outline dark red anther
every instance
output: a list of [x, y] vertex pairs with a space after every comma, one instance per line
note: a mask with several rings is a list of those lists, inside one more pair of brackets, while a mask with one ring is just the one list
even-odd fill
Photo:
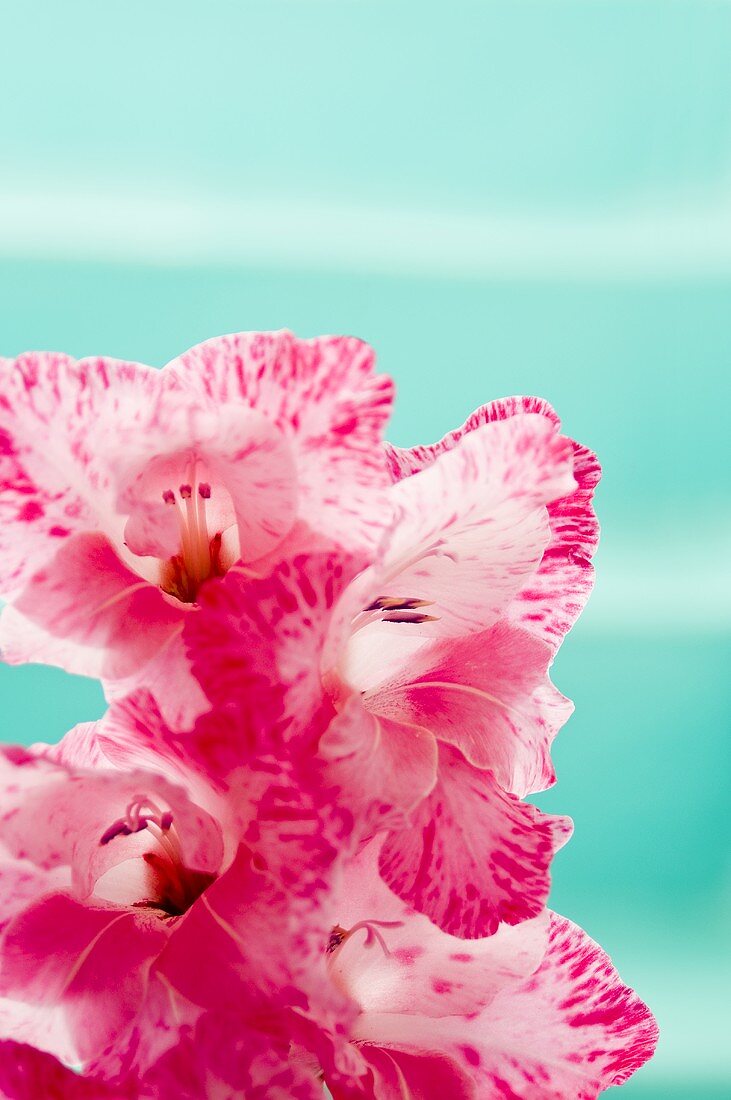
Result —
[[329, 954], [333, 952], [342, 944], [349, 934], [347, 930], [340, 925], [336, 925], [332, 929], [329, 935], [328, 942], [326, 946], [326, 953]]

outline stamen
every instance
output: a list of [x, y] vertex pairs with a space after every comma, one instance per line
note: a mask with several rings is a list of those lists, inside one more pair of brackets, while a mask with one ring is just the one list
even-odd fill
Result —
[[220, 556], [221, 538], [220, 532], [210, 535], [206, 505], [213, 495], [210, 483], [196, 481], [196, 462], [192, 462], [187, 471], [189, 480], [178, 486], [179, 500], [172, 489], [168, 488], [162, 491], [162, 498], [166, 505], [173, 506], [177, 515], [181, 553], [172, 556], [165, 564], [164, 589], [184, 602], [194, 602], [200, 585], [211, 576], [221, 574]]
[[434, 621], [438, 621], [438, 616], [427, 615], [418, 609], [433, 606], [434, 601], [426, 600], [415, 597], [389, 596], [381, 596], [374, 600], [354, 617], [352, 630], [353, 634], [372, 623], [381, 622], [389, 622], [416, 625]]
[[364, 609], [365, 611], [382, 610], [412, 610], [433, 605], [433, 601], [407, 597], [382, 596], [376, 599]]
[[386, 622], [416, 624], [438, 621], [440, 617], [406, 611], [396, 612], [381, 616], [381, 621]]
[[[119, 836], [131, 836], [147, 828], [156, 838], [167, 842], [166, 846], [172, 855], [178, 848], [176, 837], [172, 845], [168, 837], [173, 824], [173, 814], [169, 811], [163, 811], [152, 801], [145, 796], [138, 796], [129, 803], [123, 817], [112, 823], [101, 837], [99, 843], [103, 846]], [[148, 809], [149, 813], [143, 813], [144, 809]], [[159, 838], [156, 831], [160, 833]]]
[[174, 816], [170, 810], [163, 810], [150, 798], [142, 794], [130, 802], [124, 816], [110, 826], [99, 840], [101, 846], [120, 836], [127, 836], [147, 830], [155, 844], [152, 850], [143, 851], [140, 856], [151, 872], [149, 886], [153, 895], [143, 900], [131, 902], [134, 907], [157, 910], [166, 918], [181, 916], [215, 879], [215, 874], [188, 868], [184, 861], [181, 843], [174, 825]]
[[364, 929], [366, 933], [364, 947], [369, 948], [377, 942], [386, 957], [391, 956], [384, 938], [378, 928], [393, 928], [402, 927], [403, 921], [362, 920], [353, 925], [350, 929], [346, 929], [339, 925], [335, 925], [331, 930], [326, 947], [326, 954], [335, 955], [352, 937], [358, 931]]
[[326, 948], [326, 953], [330, 954], [333, 952], [344, 942], [348, 935], [348, 930], [339, 925], [335, 925], [329, 935], [328, 942]]

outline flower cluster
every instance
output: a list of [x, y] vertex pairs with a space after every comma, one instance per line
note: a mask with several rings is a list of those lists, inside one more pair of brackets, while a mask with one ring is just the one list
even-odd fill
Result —
[[600, 472], [594, 454], [564, 436], [552, 407], [535, 397], [489, 403], [436, 445], [403, 450], [382, 442], [393, 389], [374, 369], [372, 349], [354, 338], [297, 339], [285, 333], [243, 333], [200, 344], [161, 370], [114, 360], [31, 354], [0, 362], [0, 643], [9, 663], [41, 661], [101, 680], [110, 707], [100, 721], [75, 727], [57, 744], [0, 750], [0, 1094], [15, 1098], [321, 1098], [326, 1087], [335, 1100], [421, 1098], [589, 1098], [622, 1081], [650, 1057], [657, 1037], [653, 1017], [586, 933], [546, 908], [551, 860], [572, 832], [570, 819], [542, 813], [526, 798], [554, 782], [550, 744], [572, 709], [548, 678], [554, 654], [588, 597], [598, 531], [591, 500]]

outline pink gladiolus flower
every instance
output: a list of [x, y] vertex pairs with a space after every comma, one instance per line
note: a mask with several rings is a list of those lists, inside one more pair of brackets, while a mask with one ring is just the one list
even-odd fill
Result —
[[[317, 814], [317, 805], [327, 805], [314, 780], [303, 786], [315, 797], [304, 806], [283, 771], [270, 774], [268, 788], [259, 785], [256, 817], [248, 824], [252, 846], [240, 845], [233, 804], [209, 794], [209, 805], [222, 807], [218, 819], [161, 774], [120, 764], [151, 752], [134, 734], [113, 746], [102, 729], [79, 729], [53, 753], [6, 748], [2, 753], [3, 810], [0, 825], [3, 889], [0, 943], [0, 991], [7, 1019], [0, 1013], [0, 1033], [34, 1044], [71, 1064], [83, 1063], [87, 1072], [116, 1081], [123, 1066], [143, 1076], [197, 1021], [209, 995], [231, 983], [228, 966], [245, 971], [246, 998], [237, 1001], [238, 1016], [273, 1045], [277, 1034], [288, 1051], [287, 1015], [303, 1001], [292, 974], [305, 913], [315, 905], [337, 850], [327, 839], [331, 820]], [[224, 956], [215, 964], [215, 929], [225, 949], [232, 932], [218, 912], [218, 905], [235, 914], [235, 960]], [[338, 818], [336, 843], [342, 848], [350, 820]], [[240, 958], [241, 944], [250, 945], [246, 960]], [[84, 758], [94, 766], [79, 767]]]
[[[372, 563], [345, 586], [343, 570], [336, 579], [330, 557], [298, 558], [256, 585], [234, 576], [202, 598], [208, 614], [186, 623], [185, 638], [199, 682], [214, 705], [222, 707], [234, 700], [248, 712], [259, 707], [262, 725], [284, 713], [294, 725], [317, 714], [321, 721], [320, 753], [331, 762], [333, 779], [375, 827], [390, 829], [381, 853], [381, 873], [394, 890], [446, 930], [463, 937], [478, 937], [536, 915], [546, 903], [551, 857], [571, 833], [568, 819], [545, 815], [520, 799], [553, 783], [549, 744], [572, 710], [547, 677], [560, 627], [544, 617], [538, 630], [528, 630], [521, 607], [546, 562], [564, 555], [566, 567], [546, 566], [554, 592], [563, 583], [561, 621], [584, 595], [587, 567], [570, 554], [580, 526], [591, 527], [590, 498], [575, 500], [574, 445], [559, 434], [554, 415], [530, 408], [477, 426], [391, 490], [393, 520]], [[550, 510], [581, 517], [553, 530]]]
[[287, 332], [242, 334], [210, 340], [159, 370], [106, 359], [74, 361], [58, 354], [29, 354], [0, 364], [0, 592], [14, 604], [2, 614], [0, 639], [6, 660], [54, 662], [71, 671], [101, 677], [112, 696], [144, 683], [154, 687], [159, 702], [182, 723], [189, 723], [202, 701], [185, 690], [195, 682], [170, 679], [173, 657], [182, 657], [178, 638], [185, 614], [197, 605], [200, 587], [240, 562], [255, 569], [258, 559], [276, 560], [277, 549], [286, 539], [290, 550], [323, 536], [354, 547], [372, 546], [383, 525], [382, 491], [389, 478], [381, 447], [381, 430], [390, 408], [391, 381], [373, 374], [373, 354], [366, 344], [347, 337], [298, 341]]
[[0, 623], [2, 654], [11, 662], [38, 660], [101, 679], [111, 706], [101, 721], [76, 727], [57, 745], [0, 748], [0, 1095], [17, 1100], [62, 1096], [77, 1100], [319, 1100], [326, 1086], [335, 1100], [589, 1099], [622, 1082], [652, 1055], [658, 1031], [648, 1008], [621, 980], [601, 948], [567, 920], [546, 910], [551, 860], [572, 830], [570, 819], [541, 813], [526, 797], [554, 783], [551, 742], [573, 709], [548, 678], [555, 652], [589, 595], [598, 529], [591, 503], [600, 468], [591, 452], [562, 435], [554, 410], [537, 398], [514, 398], [486, 405], [436, 445], [403, 450], [381, 442], [392, 386], [374, 375], [371, 349], [352, 338], [297, 339], [288, 333], [234, 334], [201, 344], [159, 371], [131, 363], [36, 353], [0, 363]]
[[[144, 1046], [174, 1042], [176, 1030], [171, 1024], [154, 1026], [155, 1016], [168, 1002], [167, 988], [151, 971], [182, 918], [223, 870], [226, 857], [221, 823], [191, 801], [183, 789], [157, 774], [139, 769], [79, 768], [57, 763], [38, 754], [8, 747], [0, 755], [2, 771], [2, 814], [0, 820], [0, 849], [3, 853], [2, 932], [0, 939], [0, 994], [20, 1007], [10, 1018], [12, 1037], [35, 1044], [72, 1064], [107, 1057], [115, 1039]], [[136, 1032], [138, 1018], [150, 1013], [147, 1029]], [[183, 1005], [179, 1019], [184, 1022], [190, 1014]]]
[[[555, 650], [582, 610], [591, 591], [594, 577], [591, 559], [598, 545], [599, 527], [592, 505], [593, 494], [601, 475], [601, 468], [595, 454], [581, 444], [570, 440], [573, 457], [572, 468], [575, 487], [564, 496], [549, 500], [546, 507], [550, 530], [550, 537], [529, 583], [520, 587], [507, 609], [509, 618], [549, 642]], [[560, 428], [560, 419], [547, 401], [533, 397], [514, 397], [489, 403], [476, 410], [463, 425], [433, 445], [404, 449], [387, 446], [394, 481], [400, 481], [434, 464], [440, 456], [454, 449], [461, 440], [485, 425], [508, 420], [528, 414], [543, 417]]]
[[[600, 948], [567, 920], [547, 912], [514, 928], [502, 927], [495, 936], [467, 943], [443, 932], [395, 896], [382, 881], [377, 869], [377, 844], [336, 870], [319, 904], [300, 911], [299, 930], [286, 941], [291, 1009], [281, 1003], [281, 985], [269, 991], [281, 1029], [274, 1025], [272, 1055], [277, 1075], [286, 1073], [281, 1044], [286, 1034], [291, 1041], [288, 1058], [306, 1097], [308, 1081], [325, 1080], [335, 1100], [390, 1100], [404, 1094], [423, 1100], [439, 1095], [475, 1100], [479, 1097], [532, 1096], [539, 1100], [590, 1099], [609, 1086], [621, 1083], [652, 1055], [658, 1030], [646, 1006], [623, 984]], [[271, 954], [281, 951], [288, 907], [283, 894], [266, 886], [267, 907], [256, 904], [262, 880], [245, 887], [226, 875], [210, 888], [210, 906], [197, 906], [170, 946], [165, 963], [166, 978], [177, 992], [203, 1009], [196, 1030], [216, 1028], [217, 1016], [235, 1022], [238, 1008], [251, 997], [252, 973], [257, 973], [256, 948], [265, 942]], [[218, 1062], [229, 1060], [225, 1079], [235, 1084], [235, 1043], [219, 1032]], [[202, 941], [208, 949], [202, 958], [195, 949]], [[178, 1063], [193, 1056], [178, 1049]], [[247, 1034], [239, 1017], [238, 1035]]]
[[339, 892], [331, 897], [334, 922], [327, 947], [331, 980], [358, 1004], [359, 1012], [351, 1026], [350, 1038], [373, 1076], [373, 1090], [335, 1073], [326, 1076], [335, 1100], [361, 1095], [388, 1098], [397, 1095], [396, 1082], [405, 1082], [410, 1097], [534, 1097], [538, 1100], [589, 1100], [609, 1086], [620, 1084], [653, 1055], [658, 1030], [649, 1009], [620, 979], [602, 950], [579, 929], [560, 916], [546, 913], [513, 929], [503, 926], [495, 936], [468, 944], [442, 932], [394, 896], [384, 885], [377, 871], [377, 852], [368, 849], [345, 869]]

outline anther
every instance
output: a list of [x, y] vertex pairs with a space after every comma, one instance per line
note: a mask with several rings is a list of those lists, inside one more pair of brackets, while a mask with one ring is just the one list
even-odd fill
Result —
[[165, 503], [169, 505], [175, 505], [175, 497], [174, 492], [170, 489], [166, 489], [162, 494], [162, 498]]
[[183, 500], [187, 500], [191, 498], [192, 494], [192, 489], [191, 485], [186, 483], [187, 484], [182, 484], [179, 488], [180, 495]]
[[210, 484], [206, 483], [200, 483], [198, 487], [198, 492], [200, 497], [204, 500], [210, 499], [211, 495], [211, 489]]
[[425, 600], [417, 598], [403, 597], [382, 596], [375, 600], [364, 609], [367, 611], [382, 610], [387, 611], [398, 611], [413, 610], [428, 606], [432, 606], [433, 601]]

